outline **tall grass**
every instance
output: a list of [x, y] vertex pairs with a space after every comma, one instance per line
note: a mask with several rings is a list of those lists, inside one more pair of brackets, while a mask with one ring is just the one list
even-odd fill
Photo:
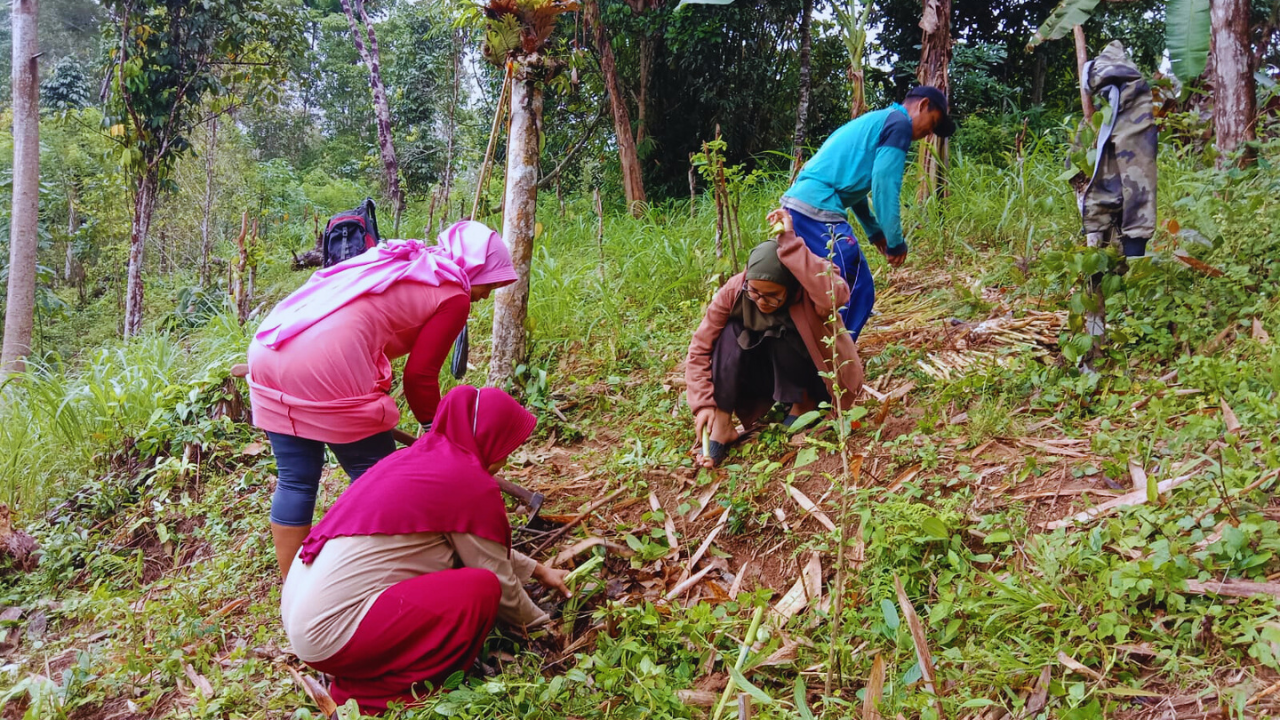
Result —
[[[613, 372], [671, 363], [674, 354], [680, 356], [705, 302], [732, 269], [727, 244], [722, 259], [715, 254], [715, 210], [709, 198], [700, 198], [693, 214], [687, 201], [652, 206], [638, 220], [623, 214], [605, 215], [603, 238], [598, 240], [599, 219], [587, 198], [568, 203], [562, 219], [556, 206], [548, 202], [539, 212], [549, 229], [539, 238], [531, 276], [530, 325], [537, 352], [548, 356], [585, 349], [605, 369]], [[740, 213], [745, 246], [736, 266], [740, 269], [751, 246], [766, 239], [763, 219], [786, 187], [780, 176], [744, 196]]]
[[[529, 322], [532, 341], [531, 364], [547, 367], [566, 356], [586, 362], [594, 373], [622, 374], [669, 367], [679, 360], [707, 300], [732, 270], [732, 261], [715, 253], [715, 208], [705, 194], [693, 204], [677, 201], [653, 205], [638, 219], [620, 212], [606, 212], [602, 237], [597, 237], [600, 220], [589, 196], [570, 198], [563, 210], [551, 196], [538, 208], [543, 231], [535, 242]], [[193, 335], [160, 334], [80, 352], [75, 365], [53, 362], [38, 365], [0, 389], [0, 501], [29, 504], [60, 493], [66, 484], [92, 473], [97, 456], [113, 450], [143, 431], [174, 388], [188, 384], [242, 355], [255, 322], [244, 328], [225, 312]], [[909, 167], [903, 190], [903, 222], [911, 248], [910, 265], [929, 274], [979, 274], [984, 284], [1023, 282], [1019, 275], [1048, 247], [1079, 243], [1079, 221], [1070, 187], [1063, 181], [1061, 132], [1028, 139], [1021, 154], [1010, 154], [1000, 167], [970, 161], [959, 153], [952, 161], [945, 197], [915, 202], [916, 169]], [[743, 195], [740, 215], [744, 239], [738, 269], [752, 245], [767, 238], [763, 220], [786, 187], [786, 176], [773, 175]], [[286, 255], [271, 252], [260, 276], [264, 301], [283, 296], [305, 279], [305, 274], [288, 272]], [[486, 352], [492, 304], [475, 307], [471, 328], [478, 361]], [[1162, 159], [1162, 186], [1176, 187], [1188, 174], [1178, 158]], [[878, 283], [892, 282], [892, 275], [876, 252], [867, 253]]]
[[152, 423], [158, 410], [171, 408], [184, 394], [185, 386], [206, 376], [211, 369], [223, 368], [247, 347], [247, 333], [230, 314], [217, 315], [208, 326], [189, 338], [160, 333], [147, 335], [125, 342], [116, 342], [82, 354], [74, 366], [56, 359], [32, 363], [26, 372], [11, 378], [0, 389], [0, 500], [28, 512], [40, 512], [47, 500], [75, 489], [98, 468], [102, 457], [122, 448]]

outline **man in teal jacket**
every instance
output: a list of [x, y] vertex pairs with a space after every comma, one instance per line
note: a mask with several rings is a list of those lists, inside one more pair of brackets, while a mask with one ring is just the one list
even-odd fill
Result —
[[780, 202], [792, 217], [795, 230], [811, 251], [823, 257], [831, 257], [852, 289], [849, 303], [841, 311], [843, 322], [856, 341], [870, 314], [875, 298], [873, 278], [847, 218], [849, 209], [856, 216], [867, 237], [892, 266], [900, 266], [908, 253], [900, 218], [900, 195], [909, 144], [932, 133], [945, 139], [955, 131], [944, 93], [932, 86], [919, 86], [908, 92], [904, 103], [863, 115], [836, 130], [805, 165]]

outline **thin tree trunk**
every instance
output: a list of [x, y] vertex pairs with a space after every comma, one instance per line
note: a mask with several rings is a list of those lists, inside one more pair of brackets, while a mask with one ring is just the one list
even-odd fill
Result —
[[1079, 89], [1083, 115], [1086, 122], [1091, 122], [1095, 111], [1091, 96], [1086, 86], [1086, 79], [1084, 75], [1084, 67], [1088, 60], [1088, 50], [1085, 35], [1082, 27], [1077, 25], [1073, 27], [1077, 68], [1077, 76], [1079, 80]]
[[245, 239], [249, 229], [247, 211], [242, 212], [241, 228], [235, 242], [237, 253], [237, 261], [232, 263], [231, 273], [229, 277], [229, 294], [233, 304], [237, 308], [237, 319], [243, 324], [245, 317], [245, 286], [248, 264], [248, 253]]
[[806, 125], [810, 101], [811, 70], [810, 72], [812, 40], [811, 24], [814, 0], [804, 0], [800, 24], [799, 77], [798, 100], [793, 146], [793, 176], [802, 164]]
[[593, 187], [593, 199], [598, 221], [597, 232], [597, 242], [599, 257], [598, 275], [603, 279], [606, 273], [605, 268], [605, 254], [603, 244], [604, 231], [603, 208], [600, 192], [598, 187]]
[[[920, 26], [923, 31], [918, 79], [921, 84], [934, 86], [949, 97], [948, 67], [952, 56], [952, 39], [950, 30], [951, 12], [951, 0], [925, 0], [924, 9]], [[947, 141], [931, 135], [921, 142], [921, 163], [924, 176], [917, 197], [922, 201], [937, 191], [947, 162]]]
[[205, 149], [206, 157], [206, 182], [201, 224], [201, 252], [200, 283], [202, 287], [207, 286], [209, 282], [209, 266], [212, 249], [212, 236], [210, 229], [215, 193], [215, 162], [217, 142], [218, 119], [215, 115], [210, 121], [208, 141]]
[[[404, 206], [404, 197], [399, 178], [399, 167], [392, 136], [391, 116], [380, 68], [380, 54], [374, 29], [364, 7], [363, 0], [341, 0], [341, 4], [346, 15], [355, 46], [370, 73], [370, 85], [372, 90], [379, 146], [384, 166], [384, 171], [393, 210], [393, 235], [399, 235], [398, 226]], [[367, 47], [362, 38], [353, 8], [353, 1], [368, 39]]]
[[13, 163], [9, 269], [3, 342], [0, 351], [0, 376], [22, 371], [31, 349], [37, 269], [39, 180], [39, 95], [37, 66], [38, 46], [37, 26], [38, 10], [37, 0], [14, 0], [11, 15], [12, 47]]
[[614, 55], [606, 30], [600, 17], [598, 0], [587, 0], [584, 4], [584, 20], [591, 28], [612, 109], [625, 195], [629, 212], [636, 217], [640, 216], [646, 197], [628, 110], [618, 77]]
[[639, 70], [638, 77], [639, 87], [637, 95], [637, 122], [636, 141], [637, 145], [643, 142], [649, 134], [648, 123], [649, 88], [657, 41], [656, 36], [646, 33], [639, 39]]
[[134, 208], [131, 231], [125, 303], [124, 332], [125, 337], [137, 336], [142, 330], [144, 295], [142, 272], [145, 247], [158, 189], [158, 175], [154, 169], [148, 169], [144, 173], [134, 194]]
[[459, 93], [460, 61], [462, 49], [460, 39], [462, 31], [455, 31], [454, 36], [452, 64], [453, 76], [452, 90], [447, 131], [448, 135], [447, 155], [443, 191], [443, 201], [442, 223], [447, 221], [449, 202], [452, 186], [456, 128], [456, 111]]
[[492, 347], [488, 384], [501, 387], [515, 378], [515, 368], [525, 359], [527, 338], [525, 328], [528, 307], [530, 270], [536, 219], [537, 186], [540, 156], [539, 142], [543, 99], [539, 76], [543, 59], [535, 53], [520, 60], [511, 84], [511, 119], [507, 155], [507, 169], [503, 237], [509, 249], [518, 277], [516, 282], [496, 291], [494, 297]]
[[1220, 154], [1218, 161], [1219, 168], [1227, 163], [1231, 154], [1241, 151], [1237, 163], [1243, 166], [1252, 162], [1254, 154], [1244, 143], [1256, 139], [1256, 82], [1252, 72], [1249, 29], [1250, 4], [1248, 0], [1211, 0], [1211, 50], [1213, 57], [1214, 87], [1214, 113], [1215, 143]]
[[690, 157], [690, 165], [688, 173], [688, 180], [690, 195], [690, 219], [696, 217], [697, 206], [696, 205], [696, 168], [693, 163], [693, 155], [691, 152]]
[[1035, 57], [1032, 81], [1031, 96], [1031, 105], [1039, 105], [1043, 103], [1045, 82], [1047, 73], [1047, 56], [1044, 47], [1038, 47], [1034, 54]]
[[479, 210], [487, 188], [490, 165], [495, 151], [498, 134], [498, 129], [502, 119], [509, 93], [514, 65], [509, 62], [505, 65], [504, 80], [498, 100], [485, 153], [477, 179], [477, 184], [472, 207], [469, 219], [478, 221], [480, 217]]
[[66, 245], [63, 278], [65, 282], [71, 283], [76, 272], [76, 261], [74, 249], [74, 236], [78, 230], [80, 225], [76, 204], [77, 200], [77, 192], [74, 180], [70, 180], [65, 183], [66, 187], [68, 214], [67, 234], [68, 238]]

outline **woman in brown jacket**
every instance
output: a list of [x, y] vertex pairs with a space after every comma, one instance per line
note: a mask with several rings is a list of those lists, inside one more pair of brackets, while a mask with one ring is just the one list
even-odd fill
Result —
[[[699, 463], [710, 468], [720, 463], [739, 436], [730, 416], [735, 413], [745, 428], [751, 426], [776, 403], [789, 404], [788, 426], [799, 416], [838, 396], [840, 409], [851, 408], [863, 383], [863, 367], [855, 344], [835, 311], [848, 301], [849, 288], [834, 265], [810, 252], [794, 231], [789, 214], [780, 210], [769, 214], [769, 223], [782, 222], [784, 229], [775, 241], [764, 242], [753, 249], [745, 271], [729, 279], [714, 297], [691, 342], [686, 363], [687, 400], [696, 420], [695, 427], [698, 439], [709, 433], [708, 457], [699, 456]], [[833, 385], [833, 377], [839, 382], [839, 393]]]

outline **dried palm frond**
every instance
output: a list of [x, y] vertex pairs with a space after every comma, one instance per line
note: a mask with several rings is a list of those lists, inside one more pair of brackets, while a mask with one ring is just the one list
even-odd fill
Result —
[[1016, 317], [1006, 311], [975, 324], [947, 318], [945, 307], [926, 295], [918, 293], [905, 294], [890, 288], [877, 297], [876, 314], [859, 341], [859, 349], [865, 358], [890, 345], [931, 350], [918, 364], [924, 372], [935, 379], [954, 380], [979, 367], [993, 363], [1007, 363], [1012, 355], [1022, 351], [1042, 355], [1058, 344], [1057, 338], [1066, 322], [1066, 313], [1030, 310]]

